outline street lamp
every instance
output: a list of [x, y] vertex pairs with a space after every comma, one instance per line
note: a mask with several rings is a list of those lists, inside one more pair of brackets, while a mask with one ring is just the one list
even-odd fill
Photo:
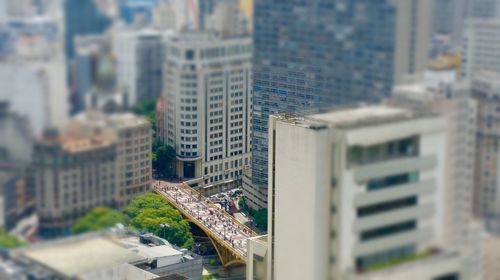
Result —
[[160, 225], [162, 237], [165, 238], [165, 232], [169, 227], [170, 229], [170, 225], [167, 223], [161, 223]]

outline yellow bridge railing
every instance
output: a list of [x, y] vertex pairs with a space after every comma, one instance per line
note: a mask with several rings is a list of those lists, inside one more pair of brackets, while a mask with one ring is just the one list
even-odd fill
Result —
[[227, 268], [233, 266], [242, 265], [246, 264], [246, 246], [238, 250], [232, 246], [232, 245], [229, 241], [222, 238], [221, 234], [208, 227], [205, 223], [191, 213], [186, 209], [173, 197], [167, 192], [162, 191], [163, 187], [172, 187], [189, 194], [193, 197], [199, 197], [199, 202], [201, 207], [205, 207], [209, 209], [218, 209], [217, 213], [225, 215], [224, 217], [240, 228], [243, 236], [248, 239], [248, 238], [257, 236], [258, 234], [222, 209], [218, 208], [218, 206], [196, 190], [184, 183], [180, 184], [174, 184], [158, 181], [154, 185], [154, 191], [166, 198], [169, 203], [180, 212], [186, 219], [195, 224], [206, 233], [214, 246], [223, 265]]

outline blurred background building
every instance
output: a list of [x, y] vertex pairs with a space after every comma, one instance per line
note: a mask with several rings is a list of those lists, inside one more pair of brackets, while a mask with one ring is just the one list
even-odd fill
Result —
[[151, 176], [151, 126], [146, 119], [129, 114], [118, 114], [107, 116], [97, 112], [87, 112], [72, 119], [64, 131], [47, 131], [36, 145], [34, 155], [37, 212], [39, 219], [40, 235], [49, 237], [69, 234], [76, 220], [92, 209], [99, 206], [105, 206], [123, 209], [130, 203], [131, 199], [150, 190]]
[[5, 279], [75, 279], [103, 280], [168, 279], [185, 279], [202, 280], [202, 258], [195, 254], [184, 249], [178, 248], [170, 244], [165, 240], [152, 236], [125, 232], [122, 228], [114, 231], [82, 235], [26, 247], [12, 252], [6, 257], [2, 257], [2, 264], [10, 265], [10, 268], [0, 265], [0, 278]]

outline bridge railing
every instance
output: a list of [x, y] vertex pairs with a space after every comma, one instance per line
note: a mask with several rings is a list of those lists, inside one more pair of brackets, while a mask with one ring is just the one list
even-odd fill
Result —
[[[173, 205], [187, 217], [190, 217], [191, 220], [210, 235], [214, 239], [220, 244], [224, 244], [227, 249], [237, 256], [243, 261], [246, 262], [246, 250], [242, 256], [241, 252], [233, 248], [230, 243], [219, 236], [219, 234], [214, 233], [199, 219], [195, 216], [191, 214], [188, 210], [183, 207], [173, 198], [161, 191], [161, 187], [154, 186], [154, 190], [158, 193], [161, 194], [167, 198]], [[235, 218], [219, 207], [209, 199], [204, 196], [196, 190], [183, 183], [184, 184], [176, 185], [173, 187], [181, 188], [196, 197], [200, 197], [204, 204], [212, 208], [216, 209], [227, 218], [240, 227], [240, 228], [245, 229], [246, 235], [244, 235], [248, 238], [258, 236], [258, 234]]]
[[197, 196], [201, 196], [201, 198], [205, 200], [205, 203], [216, 208], [217, 209], [219, 209], [224, 216], [236, 224], [237, 224], [246, 230], [249, 234], [248, 238], [257, 236], [259, 235], [250, 228], [244, 224], [242, 223], [233, 216], [228, 213], [223, 209], [220, 208], [213, 202], [208, 198], [204, 196], [198, 191], [192, 188], [188, 185], [184, 183], [183, 184], [179, 186], [188, 191], [191, 191], [192, 194]]

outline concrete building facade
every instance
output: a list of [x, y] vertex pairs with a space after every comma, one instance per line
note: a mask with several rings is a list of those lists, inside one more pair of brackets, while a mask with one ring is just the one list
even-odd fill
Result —
[[500, 48], [497, 47], [500, 45], [500, 19], [472, 19], [467, 22], [466, 26], [463, 53], [462, 71], [461, 75], [463, 79], [471, 79], [476, 75], [482, 71], [491, 71], [500, 72]]
[[250, 165], [250, 155], [252, 80], [252, 40], [247, 37], [222, 38], [210, 32], [194, 33], [185, 32], [171, 37], [165, 63], [165, 83], [164, 98], [166, 107], [164, 137], [166, 144], [175, 149], [177, 156], [176, 174], [192, 185], [201, 187], [205, 194], [223, 191], [225, 187], [232, 188], [240, 185], [244, 167]]
[[350, 105], [362, 102], [367, 103], [376, 103], [391, 95], [393, 85], [403, 83], [408, 77], [420, 74], [426, 67], [428, 45], [430, 33], [430, 1], [426, 0], [413, 1], [407, 0], [367, 1], [333, 1], [305, 2], [301, 1], [273, 2], [261, 0], [255, 2], [255, 63], [255, 73], [252, 154], [252, 175], [243, 185], [245, 196], [254, 199], [253, 203], [259, 208], [266, 208], [268, 202], [266, 198], [268, 178], [268, 120], [270, 115], [281, 113], [303, 113], [337, 106]]
[[475, 182], [474, 177], [475, 166], [476, 132], [477, 102], [471, 97], [467, 87], [462, 84], [452, 84], [444, 85], [438, 88], [428, 89], [421, 84], [409, 84], [395, 87], [394, 94], [389, 103], [393, 105], [406, 107], [411, 109], [431, 112], [442, 115], [446, 119], [447, 129], [445, 172], [446, 183], [445, 184], [444, 221], [445, 239], [444, 243], [449, 248], [454, 248], [460, 251], [468, 260], [465, 272], [470, 279], [481, 279], [482, 271], [482, 258], [481, 236], [483, 229], [483, 224], [473, 216], [473, 207]]
[[118, 87], [126, 92], [128, 96], [128, 101], [131, 106], [140, 102], [157, 98], [161, 95], [163, 79], [162, 76], [163, 56], [167, 34], [156, 30], [133, 30], [125, 28], [124, 30], [119, 29], [115, 30], [113, 37], [113, 52], [116, 57], [117, 65]]
[[[445, 232], [443, 224], [444, 218], [445, 165], [446, 125], [444, 118], [428, 113], [421, 113], [407, 109], [385, 106], [370, 106], [342, 110], [302, 117], [287, 115], [273, 116], [270, 122], [269, 191], [268, 279], [462, 279], [462, 260], [457, 253], [443, 251]], [[408, 260], [395, 266], [386, 265], [396, 259]]]
[[150, 184], [152, 176], [151, 159], [151, 128], [149, 123], [146, 119], [129, 114], [121, 114], [108, 117], [95, 112], [90, 112], [75, 117], [61, 133], [53, 131], [45, 134], [35, 147], [34, 158], [36, 201], [36, 206], [40, 224], [40, 234], [49, 237], [69, 234], [72, 226], [76, 220], [95, 207], [104, 206], [124, 209], [134, 197], [150, 191]]
[[413, 78], [417, 76], [423, 77], [423, 73], [427, 69], [428, 51], [431, 33], [431, 0], [421, 0], [417, 1], [409, 0], [392, 0], [393, 5], [396, 7], [396, 29], [394, 71], [394, 84], [400, 84], [407, 83], [409, 79]]
[[476, 153], [474, 207], [475, 213], [479, 216], [488, 219], [495, 219], [500, 217], [500, 191], [498, 187], [500, 183], [499, 162], [500, 156], [498, 150], [498, 138], [500, 135], [500, 129], [497, 123], [500, 116], [499, 106], [500, 88], [500, 74], [488, 72], [485, 72], [476, 74], [470, 83], [470, 95], [477, 101], [478, 107], [476, 141]]

